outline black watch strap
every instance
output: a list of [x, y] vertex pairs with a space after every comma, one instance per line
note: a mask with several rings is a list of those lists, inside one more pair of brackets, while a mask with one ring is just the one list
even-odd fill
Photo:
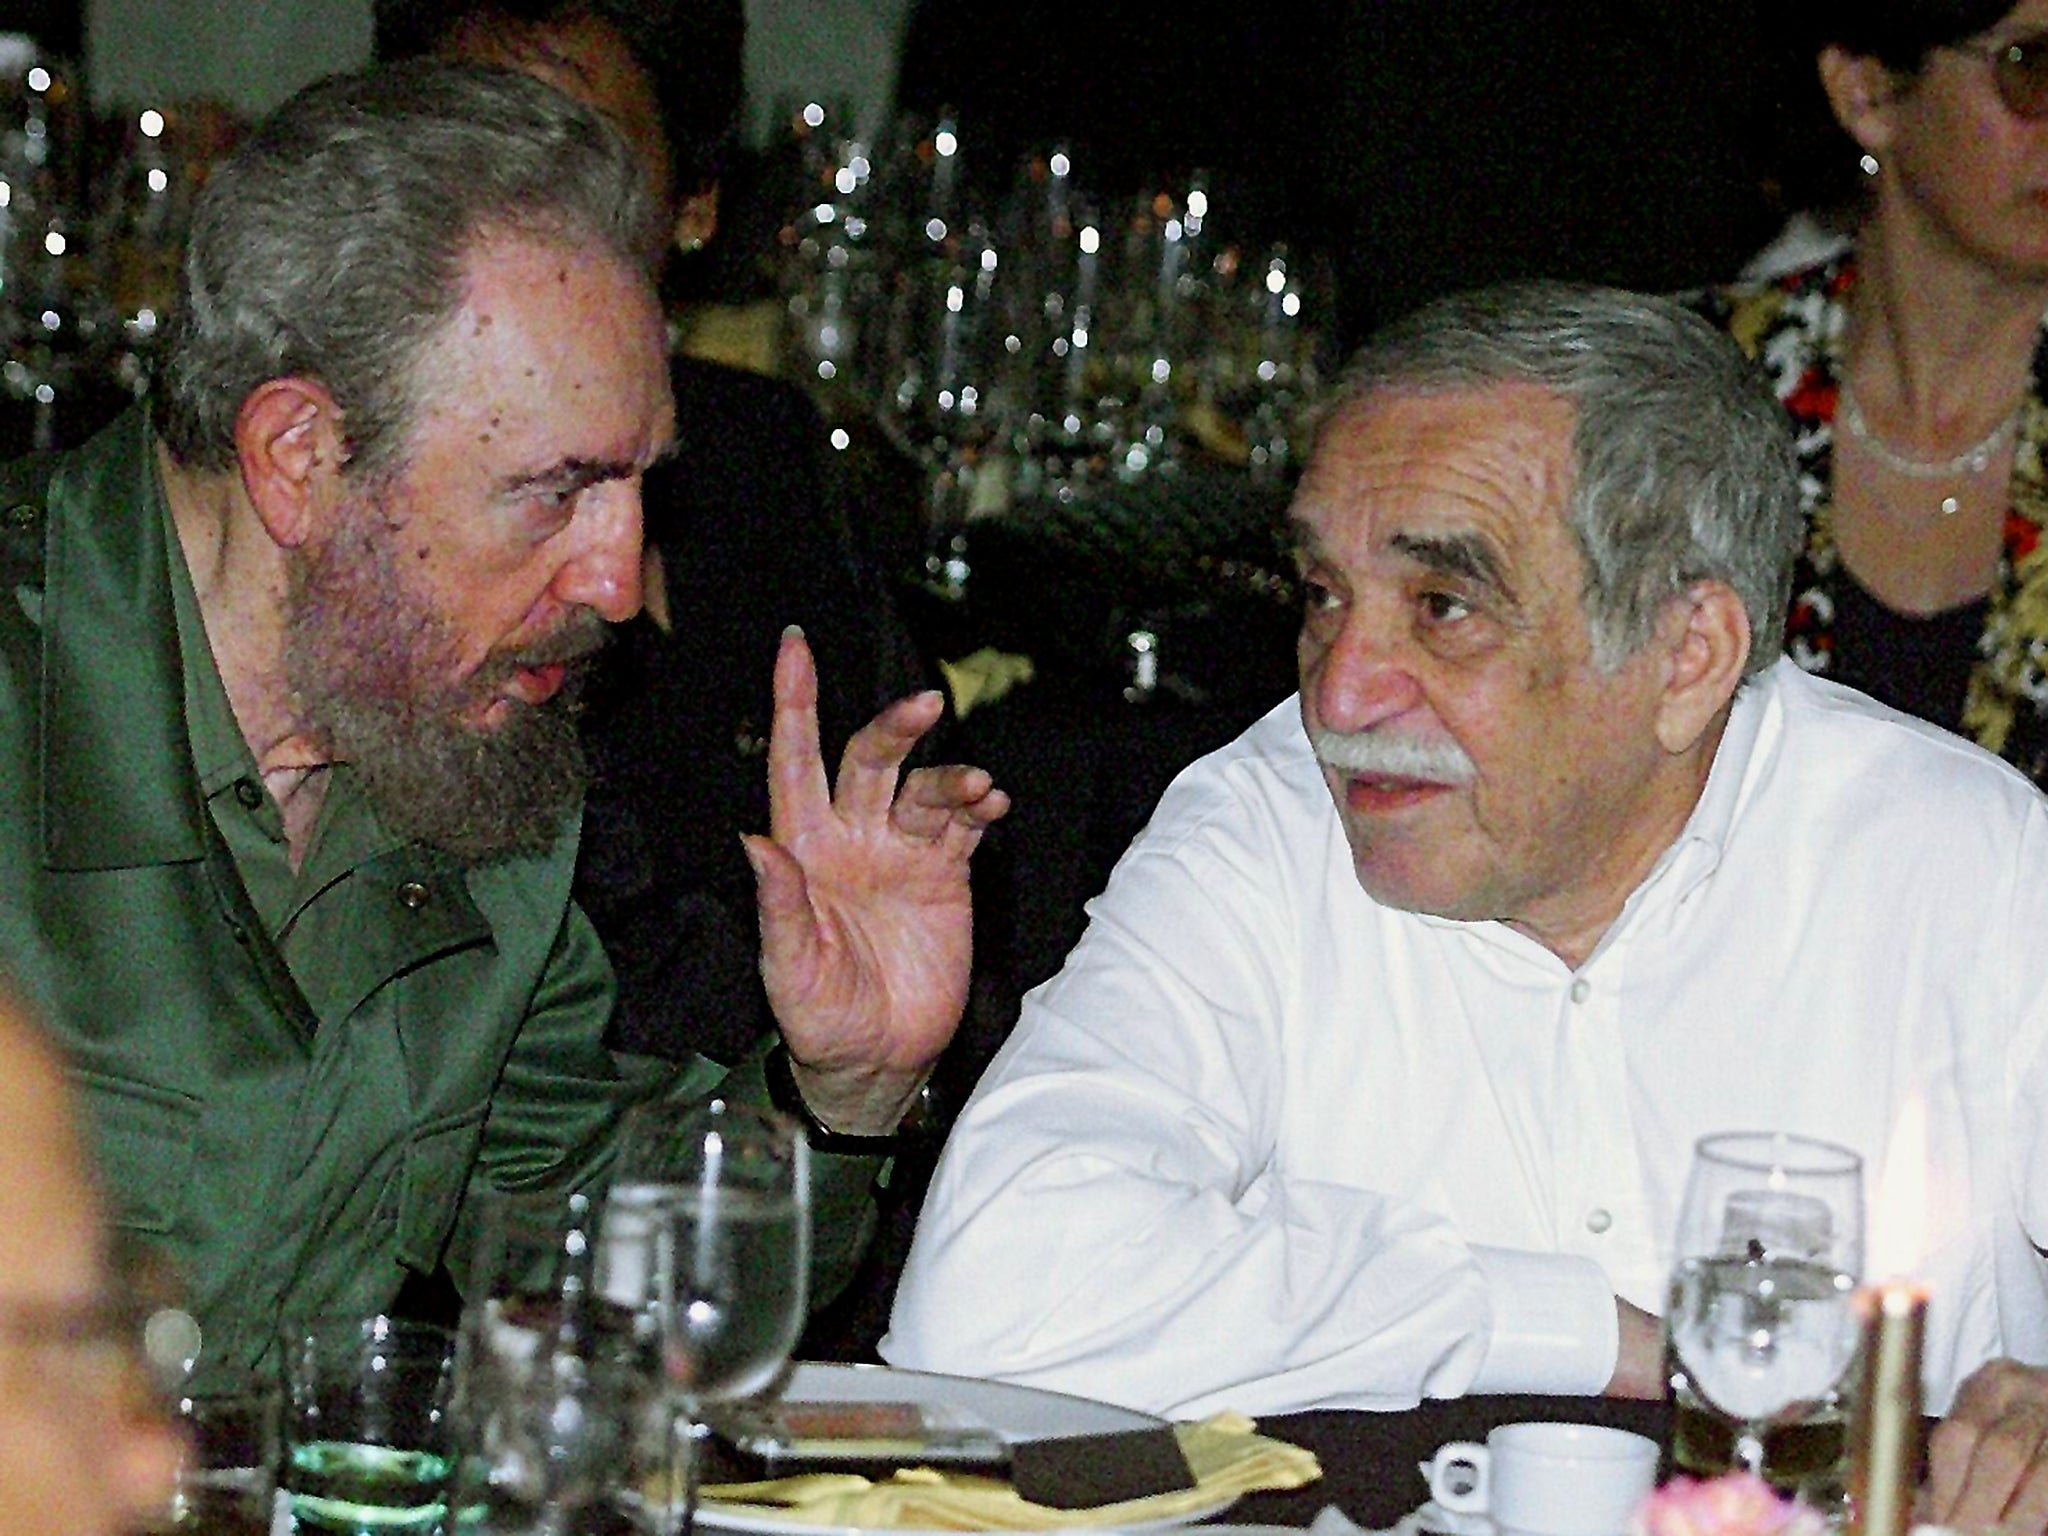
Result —
[[833, 1155], [878, 1157], [892, 1155], [902, 1149], [904, 1139], [901, 1132], [882, 1135], [860, 1135], [834, 1131], [821, 1122], [803, 1098], [794, 1078], [792, 1062], [786, 1044], [778, 1041], [767, 1054], [763, 1066], [768, 1097], [773, 1107], [797, 1120], [805, 1130], [809, 1145], [816, 1151]]

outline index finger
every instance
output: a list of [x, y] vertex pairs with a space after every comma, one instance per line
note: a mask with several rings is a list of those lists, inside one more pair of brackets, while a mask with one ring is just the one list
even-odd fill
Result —
[[818, 691], [814, 660], [801, 628], [792, 624], [783, 631], [775, 663], [773, 683], [775, 705], [768, 751], [771, 837], [785, 844], [829, 805], [830, 792], [821, 749], [817, 709]]

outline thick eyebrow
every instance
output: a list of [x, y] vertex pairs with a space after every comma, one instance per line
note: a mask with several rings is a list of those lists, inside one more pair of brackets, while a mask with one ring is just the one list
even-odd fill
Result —
[[1445, 534], [1437, 535], [1396, 533], [1388, 540], [1392, 549], [1432, 571], [1470, 581], [1503, 596], [1512, 595], [1492, 545], [1472, 534]]
[[571, 495], [596, 484], [637, 477], [644, 468], [634, 460], [567, 458], [533, 474], [516, 477], [507, 484], [514, 494], [538, 492], [560, 495]]

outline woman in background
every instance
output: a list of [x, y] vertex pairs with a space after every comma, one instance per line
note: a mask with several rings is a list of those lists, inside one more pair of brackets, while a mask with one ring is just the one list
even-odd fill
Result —
[[2048, 355], [2041, 326], [2048, 307], [2048, 0], [1833, 0], [1815, 7], [1808, 35], [1827, 103], [1865, 183], [1864, 211], [1847, 249], [1787, 274], [1719, 291], [1716, 316], [1767, 370], [1797, 429], [1809, 533], [1795, 575], [1787, 647], [1799, 663], [1936, 723], [1966, 733], [2048, 784], [2048, 551], [2039, 547], [2048, 504], [2041, 453], [2048, 440]]

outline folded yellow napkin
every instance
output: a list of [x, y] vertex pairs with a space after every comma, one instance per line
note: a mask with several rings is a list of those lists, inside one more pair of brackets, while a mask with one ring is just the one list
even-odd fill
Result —
[[958, 716], [963, 717], [978, 706], [993, 703], [1005, 696], [1015, 685], [1034, 681], [1035, 667], [1030, 657], [985, 647], [956, 660], [941, 660], [939, 665]]
[[700, 1492], [705, 1501], [803, 1524], [948, 1531], [1038, 1530], [1132, 1524], [1212, 1511], [1244, 1492], [1296, 1488], [1320, 1478], [1321, 1469], [1312, 1452], [1256, 1434], [1256, 1423], [1241, 1414], [1225, 1413], [1173, 1427], [1197, 1486], [1087, 1509], [1058, 1509], [1025, 1501], [1006, 1481], [981, 1475], [940, 1472], [926, 1467], [899, 1470], [885, 1481], [838, 1473], [804, 1474], [769, 1481], [707, 1485]]
[[776, 374], [781, 354], [782, 305], [774, 302], [761, 302], [745, 306], [711, 306], [685, 316], [680, 348], [687, 355], [762, 374]]

